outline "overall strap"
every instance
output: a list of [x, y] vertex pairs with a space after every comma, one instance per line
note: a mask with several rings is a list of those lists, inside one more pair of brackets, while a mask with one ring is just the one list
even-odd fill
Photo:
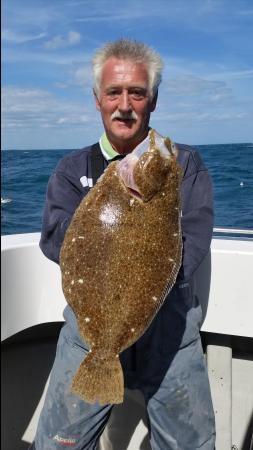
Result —
[[90, 154], [91, 166], [91, 171], [93, 182], [93, 187], [97, 181], [97, 179], [101, 176], [104, 171], [104, 158], [102, 153], [100, 147], [99, 143], [95, 143], [97, 144], [92, 145]]

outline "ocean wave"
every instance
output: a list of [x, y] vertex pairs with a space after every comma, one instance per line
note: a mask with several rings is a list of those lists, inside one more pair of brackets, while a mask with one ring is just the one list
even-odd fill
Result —
[[[21, 151], [17, 150], [4, 151], [2, 157], [2, 181], [4, 190], [2, 190], [3, 199], [1, 199], [2, 207], [2, 234], [10, 234], [40, 231], [48, 180], [50, 176], [54, 171], [59, 160], [72, 151], [64, 150], [32, 150], [25, 154]], [[253, 200], [253, 179], [252, 175], [253, 161], [252, 142], [241, 144], [213, 145], [199, 146], [199, 150], [206, 166], [210, 173], [213, 183], [215, 211], [215, 226], [225, 227], [252, 228], [253, 220], [252, 204]]]

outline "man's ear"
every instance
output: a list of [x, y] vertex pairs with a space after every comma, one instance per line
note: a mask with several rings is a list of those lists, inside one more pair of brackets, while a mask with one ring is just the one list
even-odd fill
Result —
[[93, 88], [93, 93], [95, 101], [96, 107], [96, 108], [99, 112], [101, 109], [99, 100], [97, 95], [94, 89]]
[[158, 89], [157, 91], [153, 98], [151, 102], [150, 108], [150, 112], [153, 112], [155, 110], [157, 102], [158, 96]]

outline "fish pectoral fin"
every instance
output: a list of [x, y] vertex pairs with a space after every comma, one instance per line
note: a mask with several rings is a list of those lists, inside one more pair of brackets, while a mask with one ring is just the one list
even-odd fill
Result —
[[123, 402], [124, 394], [124, 382], [122, 368], [118, 355], [111, 355], [107, 358], [100, 358], [95, 352], [91, 351], [87, 355], [81, 364], [73, 379], [71, 389], [72, 393], [78, 396], [88, 403], [93, 403], [97, 402], [101, 404], [118, 404]]

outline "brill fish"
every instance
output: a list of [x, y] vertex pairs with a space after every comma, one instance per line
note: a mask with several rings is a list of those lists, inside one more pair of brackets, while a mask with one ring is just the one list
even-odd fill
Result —
[[88, 345], [90, 349], [73, 378], [71, 389], [73, 393], [89, 403], [112, 404], [123, 402], [124, 392], [124, 380], [119, 353], [136, 342], [149, 326], [174, 284], [181, 265], [182, 248], [180, 190], [182, 174], [176, 159], [177, 148], [168, 138], [164, 138], [152, 129], [146, 139], [120, 161], [112, 162], [78, 207], [65, 236], [60, 255], [60, 264], [62, 275], [62, 286], [65, 297], [75, 313], [81, 337]]

